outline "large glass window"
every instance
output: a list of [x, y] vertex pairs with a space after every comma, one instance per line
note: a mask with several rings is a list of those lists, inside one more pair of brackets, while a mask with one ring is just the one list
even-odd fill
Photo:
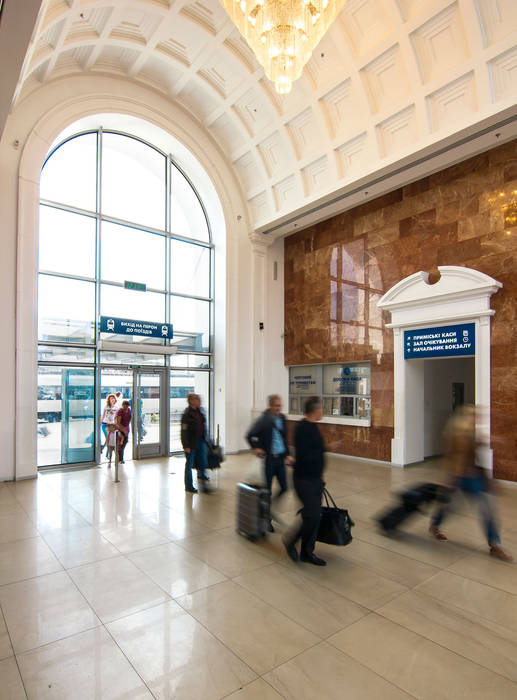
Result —
[[[131, 368], [142, 366], [175, 367], [171, 375], [170, 418], [176, 434], [178, 411], [186, 405], [186, 390], [191, 387], [203, 394], [204, 406], [209, 413], [212, 359], [212, 248], [208, 218], [195, 188], [167, 154], [130, 135], [100, 129], [72, 136], [56, 147], [48, 157], [41, 173], [38, 305], [39, 374], [38, 397], [38, 466], [93, 460], [100, 441], [99, 407], [106, 391], [105, 378], [111, 373], [127, 382], [132, 375]], [[173, 339], [117, 334], [100, 330], [102, 317], [173, 325]], [[147, 352], [148, 345], [151, 351], [172, 343], [177, 349], [177, 355]], [[127, 352], [97, 343], [108, 340], [127, 343]], [[146, 351], [131, 352], [131, 344], [146, 344]], [[175, 449], [180, 447], [177, 437], [169, 441]]]
[[40, 211], [39, 234], [39, 269], [52, 272], [91, 278], [95, 278], [96, 242], [96, 219], [62, 210], [55, 207], [41, 206]]
[[127, 281], [137, 281], [155, 289], [165, 289], [165, 268], [166, 240], [165, 236], [151, 233], [137, 229], [108, 222], [103, 222], [101, 232], [101, 275], [102, 279], [123, 283]]
[[166, 219], [166, 189], [165, 185], [166, 169], [166, 159], [164, 155], [140, 141], [123, 135], [108, 133], [104, 133], [102, 148], [102, 202], [103, 210], [107, 215], [158, 229], [165, 229]]
[[50, 275], [40, 275], [38, 287], [38, 318], [39, 340], [46, 341], [81, 343], [94, 343], [95, 337], [95, 283]]

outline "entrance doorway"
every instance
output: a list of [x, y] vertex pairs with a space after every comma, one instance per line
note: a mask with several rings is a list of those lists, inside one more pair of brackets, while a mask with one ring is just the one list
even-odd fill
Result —
[[[108, 394], [120, 394], [119, 401], [128, 400], [132, 411], [131, 432], [125, 452], [125, 459], [138, 459], [168, 455], [169, 436], [168, 431], [169, 422], [167, 397], [170, 393], [169, 386], [170, 372], [166, 369], [126, 369], [105, 366], [101, 369], [100, 388], [100, 405], [99, 414], [101, 418]], [[105, 461], [105, 451], [100, 449], [100, 460]], [[100, 448], [104, 445], [104, 435], [102, 431]]]
[[475, 361], [473, 357], [457, 358], [429, 359], [423, 361], [424, 367], [424, 425], [423, 429], [424, 439], [424, 457], [430, 457], [442, 454], [443, 450], [443, 432], [448, 420], [455, 409], [464, 404], [473, 404], [475, 400]]

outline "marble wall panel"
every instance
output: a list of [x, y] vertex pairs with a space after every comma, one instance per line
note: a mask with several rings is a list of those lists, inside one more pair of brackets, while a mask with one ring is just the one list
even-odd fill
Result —
[[285, 238], [285, 365], [369, 359], [372, 366], [372, 428], [358, 428], [322, 424], [321, 428], [326, 440], [345, 439], [341, 451], [346, 454], [389, 461], [393, 434], [393, 333], [385, 327], [390, 315], [375, 313], [376, 302], [381, 294], [403, 278], [420, 270], [428, 270], [431, 279], [438, 279], [437, 265], [464, 265], [481, 271], [502, 282], [503, 288], [492, 297], [492, 308], [497, 312], [492, 320], [492, 402], [491, 406], [495, 477], [517, 481], [517, 411], [512, 407], [517, 393], [517, 227], [506, 229], [501, 201], [517, 189], [517, 140], [405, 186], [335, 217]]

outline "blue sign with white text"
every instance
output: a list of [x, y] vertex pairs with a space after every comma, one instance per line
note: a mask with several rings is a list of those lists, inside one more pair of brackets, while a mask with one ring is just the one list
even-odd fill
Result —
[[109, 333], [115, 335], [125, 335], [142, 336], [163, 339], [173, 339], [173, 324], [160, 323], [130, 319], [125, 319], [106, 316], [101, 316], [100, 323], [100, 331], [103, 333]]
[[475, 323], [470, 323], [404, 331], [404, 359], [411, 359], [417, 358], [424, 359], [431, 357], [469, 356], [475, 354]]

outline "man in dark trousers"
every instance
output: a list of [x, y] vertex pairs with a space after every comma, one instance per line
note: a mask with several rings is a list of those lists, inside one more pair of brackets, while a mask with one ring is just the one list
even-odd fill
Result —
[[207, 493], [211, 492], [206, 484], [208, 477], [206, 472], [207, 464], [206, 429], [206, 418], [204, 412], [200, 409], [201, 401], [198, 394], [190, 393], [187, 398], [188, 405], [182, 416], [181, 423], [181, 441], [186, 457], [184, 482], [186, 492], [191, 493], [199, 492], [194, 486], [192, 476], [192, 468], [198, 468], [198, 481], [203, 492]]
[[[266, 486], [271, 494], [273, 477], [277, 478], [280, 490], [272, 501], [277, 501], [287, 490], [287, 483], [285, 463], [291, 463], [287, 441], [285, 417], [282, 413], [282, 401], [280, 396], [275, 394], [268, 397], [268, 409], [261, 414], [251, 427], [246, 436], [248, 442], [257, 456], [264, 457]], [[270, 521], [269, 527], [270, 531], [275, 531]]]
[[[288, 554], [293, 561], [301, 561], [324, 567], [327, 563], [313, 553], [321, 516], [321, 502], [324, 485], [322, 477], [324, 469], [324, 455], [325, 447], [323, 439], [316, 423], [322, 418], [323, 413], [320, 398], [312, 397], [305, 402], [304, 411], [304, 417], [297, 425], [294, 432], [295, 454], [295, 462], [293, 478], [295, 491], [303, 505], [301, 510], [302, 524], [293, 537], [292, 532], [287, 534], [284, 539], [284, 545]], [[296, 547], [297, 541], [301, 538], [301, 550], [299, 556]]]

